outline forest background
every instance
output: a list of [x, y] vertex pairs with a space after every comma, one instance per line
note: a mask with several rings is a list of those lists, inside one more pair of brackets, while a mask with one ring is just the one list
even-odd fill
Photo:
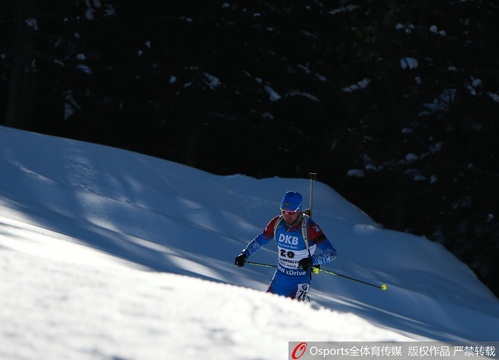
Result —
[[228, 1], [202, 0], [124, 2], [115, 0], [8, 0], [0, 2], [0, 123], [10, 127], [122, 148], [174, 161], [220, 175], [243, 174], [255, 177], [307, 177], [311, 171], [384, 227], [420, 235], [442, 244], [470, 267], [495, 294], [499, 295], [499, 140], [499, 64], [497, 35], [499, 31], [499, 3], [482, 0], [401, 1], [346, 0]]

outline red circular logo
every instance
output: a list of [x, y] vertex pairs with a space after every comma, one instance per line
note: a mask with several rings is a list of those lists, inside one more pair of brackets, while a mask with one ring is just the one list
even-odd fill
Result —
[[303, 355], [305, 352], [307, 347], [307, 343], [305, 342], [301, 342], [295, 347], [291, 354], [291, 358], [294, 360], [298, 359], [303, 356]]

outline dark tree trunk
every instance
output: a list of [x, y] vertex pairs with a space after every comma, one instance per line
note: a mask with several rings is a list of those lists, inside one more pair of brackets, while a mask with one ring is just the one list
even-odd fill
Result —
[[7, 126], [25, 129], [31, 129], [33, 125], [35, 96], [35, 71], [33, 61], [34, 61], [35, 45], [37, 34], [37, 11], [38, 0], [19, 0], [17, 3], [17, 17], [15, 25], [15, 38], [12, 52], [10, 56], [11, 69], [9, 83], [7, 106], [5, 123]]

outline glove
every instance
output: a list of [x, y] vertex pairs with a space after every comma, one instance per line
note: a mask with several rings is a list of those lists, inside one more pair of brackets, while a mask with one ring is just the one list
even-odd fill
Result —
[[238, 265], [236, 266], [241, 267], [245, 265], [247, 257], [244, 253], [242, 253], [236, 257], [235, 260], [235, 265]]
[[306, 271], [310, 269], [312, 266], [312, 259], [309, 257], [301, 259], [298, 263], [298, 266]]

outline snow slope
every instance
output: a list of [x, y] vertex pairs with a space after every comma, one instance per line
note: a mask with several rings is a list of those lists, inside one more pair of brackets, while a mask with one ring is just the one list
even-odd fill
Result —
[[[420, 237], [383, 229], [324, 183], [316, 182], [314, 186], [314, 216], [338, 251], [338, 259], [323, 268], [376, 284], [387, 283], [387, 291], [323, 273], [314, 276], [310, 303], [300, 303], [264, 292], [273, 273], [272, 269], [248, 265], [240, 269], [233, 265], [234, 258], [277, 212], [282, 194], [288, 190], [298, 190], [308, 202], [309, 179], [272, 178], [259, 180], [242, 175], [218, 176], [175, 163], [119, 149], [0, 127], [0, 325], [0, 359], [60, 359], [287, 359], [289, 341], [407, 341], [434, 340], [450, 342], [499, 341], [499, 301], [465, 265], [439, 245]], [[275, 264], [275, 248], [274, 243], [252, 257], [252, 261]]]

